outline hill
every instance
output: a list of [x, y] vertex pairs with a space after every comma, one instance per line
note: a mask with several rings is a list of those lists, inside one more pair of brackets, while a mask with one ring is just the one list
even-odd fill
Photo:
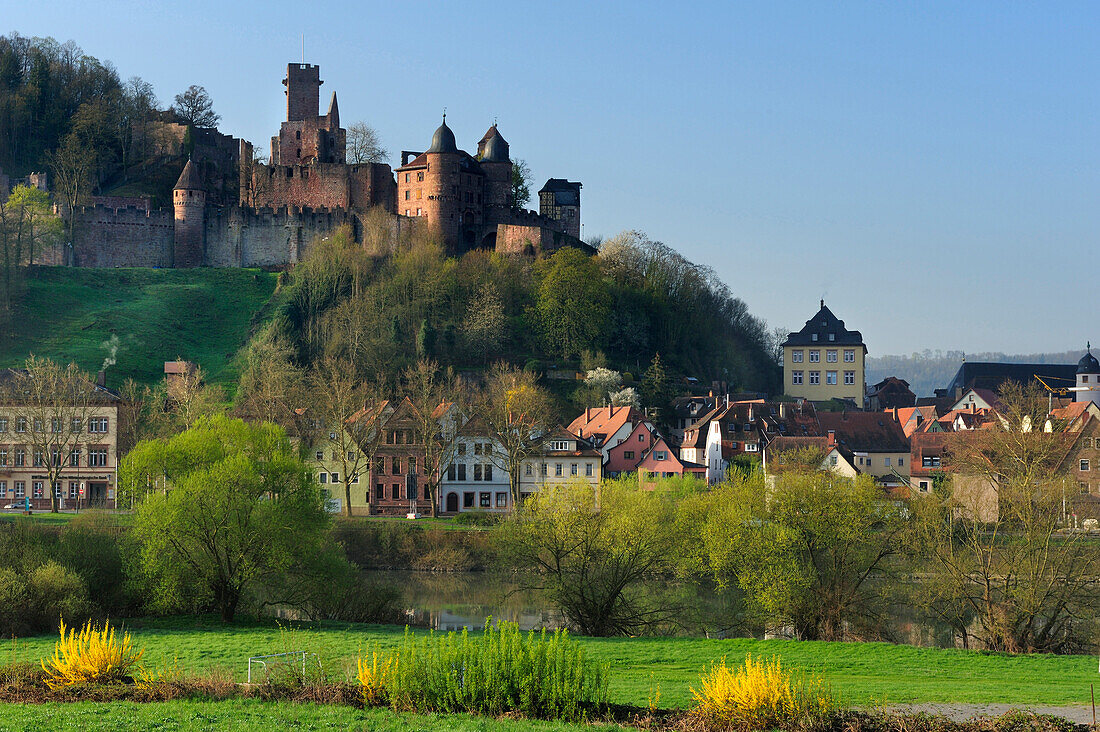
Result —
[[55, 267], [34, 267], [28, 273], [24, 291], [17, 304], [11, 337], [0, 339], [0, 367], [20, 366], [30, 353], [63, 362], [75, 361], [81, 368], [93, 373], [106, 366], [109, 386], [118, 387], [126, 377], [149, 384], [163, 377], [163, 362], [178, 357], [199, 363], [206, 371], [210, 382], [227, 383], [237, 379], [231, 358], [248, 339], [254, 322], [262, 318], [276, 290], [277, 274], [257, 270], [233, 269], [160, 270], [156, 269], [86, 269]]
[[1007, 354], [1001, 352], [965, 353], [958, 351], [927, 351], [905, 355], [890, 355], [867, 358], [867, 384], [877, 383], [887, 376], [895, 376], [908, 381], [913, 392], [919, 396], [932, 396], [934, 389], [946, 387], [964, 360], [981, 362], [1075, 364], [1084, 353], [1079, 349], [1053, 353]]

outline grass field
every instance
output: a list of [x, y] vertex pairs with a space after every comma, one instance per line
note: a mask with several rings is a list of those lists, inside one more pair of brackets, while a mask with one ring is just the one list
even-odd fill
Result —
[[[871, 705], [930, 702], [1068, 705], [1089, 703], [1089, 684], [1099, 680], [1095, 656], [1008, 655], [885, 644], [662, 638], [580, 639], [595, 657], [611, 664], [611, 701], [644, 707], [659, 686], [661, 707], [683, 707], [690, 704], [689, 686], [697, 684], [700, 674], [711, 664], [725, 657], [729, 663], [738, 663], [747, 654], [782, 657], [784, 664], [820, 674], [836, 690], [845, 705]], [[243, 681], [249, 656], [295, 650], [316, 653], [323, 664], [333, 670], [350, 669], [359, 649], [395, 646], [404, 630], [396, 627], [332, 624], [288, 631], [267, 624], [226, 627], [214, 620], [188, 619], [130, 621], [137, 645], [147, 647], [147, 659], [153, 666], [175, 662], [187, 671], [219, 667], [229, 669]], [[0, 660], [37, 660], [52, 652], [54, 637], [42, 636], [8, 642], [0, 651]]]
[[517, 720], [496, 720], [464, 715], [435, 715], [397, 714], [387, 710], [359, 710], [347, 707], [237, 700], [218, 702], [183, 701], [143, 704], [127, 703], [82, 703], [30, 705], [0, 704], [0, 730], [40, 731], [67, 730], [95, 731], [136, 730], [233, 730], [237, 732], [267, 732], [271, 730], [369, 730], [373, 732], [412, 732], [422, 730], [461, 732], [600, 732], [624, 729], [617, 726], [574, 724]]
[[278, 274], [249, 269], [88, 269], [41, 266], [30, 271], [11, 338], [0, 338], [0, 368], [20, 366], [31, 353], [65, 363], [72, 361], [91, 373], [98, 371], [111, 351], [112, 337], [117, 339], [117, 363], [108, 369], [108, 384], [116, 388], [128, 376], [144, 383], [153, 383], [163, 377], [163, 362], [178, 357], [199, 363], [213, 383], [227, 383], [235, 378], [231, 359], [248, 338], [254, 317], [272, 300]]

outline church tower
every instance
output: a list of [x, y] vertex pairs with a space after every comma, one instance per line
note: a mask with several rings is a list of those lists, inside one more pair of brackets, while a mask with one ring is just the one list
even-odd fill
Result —
[[197, 168], [189, 158], [173, 191], [174, 219], [174, 231], [173, 267], [197, 267], [203, 265], [204, 253], [204, 233], [205, 191]]
[[1086, 353], [1079, 361], [1076, 371], [1076, 385], [1077, 389], [1074, 393], [1074, 402], [1085, 402], [1090, 401], [1100, 406], [1100, 362], [1091, 353], [1091, 344], [1088, 344]]

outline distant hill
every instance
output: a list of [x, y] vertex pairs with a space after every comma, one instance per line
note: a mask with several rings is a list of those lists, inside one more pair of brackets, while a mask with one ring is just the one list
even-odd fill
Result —
[[254, 321], [262, 320], [276, 290], [277, 274], [251, 269], [88, 269], [57, 267], [35, 267], [29, 271], [25, 290], [17, 308], [12, 337], [0, 337], [0, 367], [20, 366], [30, 353], [63, 362], [73, 361], [92, 374], [106, 366], [109, 386], [118, 387], [126, 377], [150, 384], [163, 376], [163, 362], [177, 357], [197, 362], [207, 373], [209, 381], [228, 384], [237, 379], [231, 359], [249, 338]]
[[982, 362], [1075, 364], [1083, 354], [1081, 348], [1054, 353], [1008, 354], [998, 352], [966, 353], [959, 351], [927, 351], [906, 355], [890, 355], [867, 358], [867, 385], [875, 384], [888, 376], [896, 376], [909, 382], [912, 390], [919, 396], [932, 396], [934, 389], [946, 387], [964, 360]]

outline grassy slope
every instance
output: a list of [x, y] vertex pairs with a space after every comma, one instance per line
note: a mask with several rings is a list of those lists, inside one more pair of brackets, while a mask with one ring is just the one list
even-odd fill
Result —
[[19, 366], [30, 353], [64, 362], [72, 361], [92, 373], [100, 369], [108, 352], [105, 344], [114, 334], [120, 341], [116, 365], [109, 369], [109, 385], [118, 386], [127, 376], [149, 384], [163, 377], [163, 362], [178, 357], [197, 362], [207, 373], [210, 381], [223, 384], [236, 378], [230, 360], [248, 337], [253, 317], [270, 301], [275, 290], [277, 274], [247, 269], [86, 269], [47, 267], [35, 269], [29, 277], [12, 338], [0, 338], [0, 367]]
[[[849, 705], [879, 705], [883, 703], [934, 702], [1031, 704], [1087, 704], [1090, 684], [1096, 680], [1097, 664], [1095, 656], [1015, 656], [881, 644], [663, 638], [581, 639], [595, 657], [611, 664], [611, 695], [614, 702], [644, 706], [659, 685], [661, 707], [688, 706], [691, 687], [708, 666], [725, 656], [730, 664], [739, 663], [746, 653], [781, 656], [785, 664], [821, 674]], [[401, 639], [402, 628], [331, 624], [319, 629], [284, 632], [268, 626], [221, 627], [190, 620], [132, 621], [136, 630], [135, 645], [147, 647], [147, 658], [154, 666], [175, 661], [184, 669], [229, 668], [243, 680], [248, 656], [292, 650], [314, 651], [329, 668], [352, 668], [358, 649], [391, 647]], [[19, 640], [15, 646], [0, 650], [0, 662], [17, 659], [34, 660], [49, 655], [55, 639], [43, 636]]]
[[165, 730], [233, 730], [237, 732], [262, 732], [291, 729], [326, 730], [371, 730], [375, 732], [411, 732], [415, 730], [444, 730], [455, 732], [610, 732], [622, 727], [511, 720], [494, 720], [464, 715], [432, 715], [396, 714], [387, 710], [361, 710], [345, 707], [263, 702], [252, 700], [218, 702], [171, 702], [146, 704], [122, 703], [86, 703], [28, 705], [0, 704], [0, 729], [5, 730]]

